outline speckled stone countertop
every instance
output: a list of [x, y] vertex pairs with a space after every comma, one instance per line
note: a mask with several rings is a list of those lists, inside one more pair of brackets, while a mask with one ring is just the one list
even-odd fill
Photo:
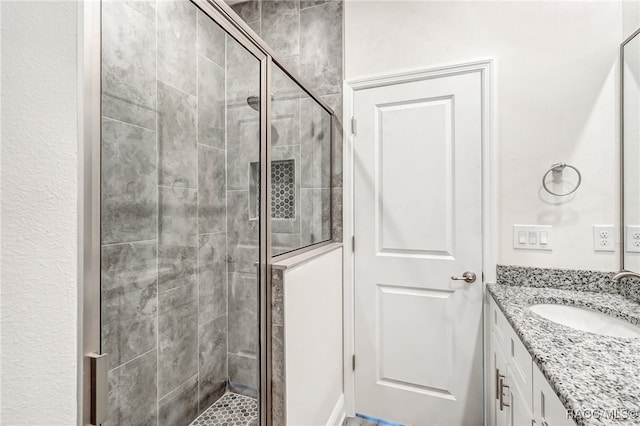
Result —
[[588, 414], [581, 416], [580, 411], [587, 410], [626, 410], [640, 414], [640, 339], [618, 338], [598, 335], [573, 329], [550, 321], [530, 311], [527, 306], [540, 303], [553, 303], [579, 306], [607, 313], [635, 324], [640, 324], [640, 304], [616, 294], [549, 288], [489, 284], [487, 288], [546, 378], [567, 409], [574, 410], [576, 423], [582, 425], [640, 424], [640, 418], [614, 419], [597, 418]]

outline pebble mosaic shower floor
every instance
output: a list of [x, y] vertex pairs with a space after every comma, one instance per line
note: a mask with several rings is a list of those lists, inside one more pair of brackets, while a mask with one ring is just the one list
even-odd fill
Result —
[[258, 408], [256, 399], [230, 392], [223, 396], [191, 423], [191, 426], [212, 426], [216, 425], [237, 426], [258, 425]]

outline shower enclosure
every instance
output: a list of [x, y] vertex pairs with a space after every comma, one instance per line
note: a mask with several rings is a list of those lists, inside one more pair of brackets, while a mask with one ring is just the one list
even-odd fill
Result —
[[268, 47], [222, 2], [199, 0], [152, 1], [104, 1], [98, 6], [88, 6], [84, 19], [96, 23], [96, 35], [85, 40], [86, 70], [86, 119], [94, 125], [85, 128], [87, 176], [85, 195], [94, 200], [93, 209], [85, 214], [85, 289], [84, 326], [85, 364], [85, 423], [111, 425], [134, 424], [174, 425], [215, 424], [211, 418], [237, 424], [269, 424], [270, 368], [269, 296], [270, 264], [275, 256], [288, 256], [331, 241], [331, 182], [333, 111], [303, 87], [273, 56]]

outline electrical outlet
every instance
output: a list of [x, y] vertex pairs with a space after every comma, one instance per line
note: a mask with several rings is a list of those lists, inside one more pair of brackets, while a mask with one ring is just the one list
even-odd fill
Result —
[[640, 226], [627, 225], [625, 231], [625, 251], [629, 253], [640, 253]]
[[609, 252], [615, 251], [614, 225], [593, 225], [593, 231], [594, 251]]

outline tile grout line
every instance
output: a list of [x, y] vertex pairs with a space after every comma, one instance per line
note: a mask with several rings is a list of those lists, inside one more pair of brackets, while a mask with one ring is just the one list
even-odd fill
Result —
[[218, 320], [223, 317], [227, 313], [223, 313], [205, 322], [200, 326], [203, 326], [208, 325], [217, 320]]
[[210, 235], [218, 235], [225, 234], [225, 231], [217, 231], [217, 232], [199, 233], [198, 235], [200, 236], [205, 235], [209, 236]]
[[161, 83], [180, 92], [185, 95], [189, 96], [190, 97], [196, 97], [196, 95], [192, 93], [190, 93], [183, 89], [177, 87], [165, 81], [158, 78], [157, 77], [157, 82]]
[[195, 377], [197, 378], [198, 373], [195, 373], [182, 382], [177, 385], [170, 391], [163, 396], [160, 400], [164, 400], [165, 399], [173, 393], [179, 390], [180, 387], [184, 386], [184, 385]]
[[337, 2], [334, 0], [328, 0], [320, 3], [305, 7], [300, 9], [301, 10], [305, 10], [319, 7], [320, 6], [328, 5], [326, 4]]
[[197, 297], [196, 306], [197, 318], [196, 322], [197, 346], [197, 374], [196, 385], [197, 401], [196, 405], [198, 414], [202, 410], [201, 405], [200, 384], [201, 380], [200, 373], [201, 358], [200, 323], [200, 246], [201, 244], [199, 231], [200, 203], [200, 183], [199, 178], [200, 174], [199, 135], [199, 121], [200, 105], [199, 101], [200, 65], [200, 56], [198, 52], [201, 41], [199, 37], [199, 25], [198, 14], [199, 12], [196, 7], [195, 20], [196, 44], [195, 48], [196, 58], [196, 104], [195, 119], [196, 141], [196, 168], [198, 175], [196, 181], [196, 273]]
[[228, 181], [228, 93], [228, 71], [229, 65], [228, 44], [229, 36], [225, 31], [224, 36], [224, 60], [225, 62], [224, 75], [224, 139], [223, 143], [225, 148], [224, 153], [224, 169], [225, 189], [224, 193], [225, 199], [225, 239], [224, 243], [225, 283], [224, 282], [226, 298], [225, 303], [225, 313], [227, 317], [225, 335], [225, 369], [224, 373], [225, 387], [225, 391], [228, 391], [227, 386], [230, 381], [229, 372], [229, 354], [228, 350], [229, 338], [229, 297], [230, 293], [229, 284], [229, 264], [228, 259], [229, 255], [228, 238], [228, 202], [229, 198]]
[[177, 187], [177, 189], [174, 185], [158, 184], [158, 188], [177, 190], [197, 191], [199, 189], [196, 187], [191, 187], [187, 186], [183, 187]]
[[145, 240], [140, 240], [128, 241], [113, 243], [101, 244], [101, 247], [111, 247], [120, 245], [139, 244], [152, 243], [157, 241], [157, 239], [149, 239]]
[[114, 367], [108, 370], [110, 372], [114, 371], [123, 367], [139, 359], [153, 351], [157, 349], [156, 348], [152, 348], [152, 349], [146, 351], [141, 354]]
[[[159, 254], [160, 220], [160, 191], [158, 187], [156, 190], [156, 215], [157, 219], [156, 230], [156, 298], [157, 305], [156, 316], [156, 403], [156, 425], [159, 426], [160, 419], [159, 402], [159, 373], [160, 351], [159, 341], [160, 337], [159, 321], [160, 313], [159, 278]], [[156, 2], [155, 13], [155, 39], [156, 45], [155, 57], [156, 99], [155, 123], [156, 155], [156, 186], [159, 182], [160, 178], [158, 164], [159, 164], [158, 127], [158, 38], [158, 6]]]
[[152, 129], [145, 127], [132, 123], [127, 122], [122, 120], [115, 119], [103, 114], [101, 117], [102, 120], [106, 120], [134, 127], [143, 130], [150, 132], [156, 132], [157, 130]]
[[203, 147], [209, 149], [213, 149], [221, 151], [225, 151], [225, 149], [220, 148], [213, 146], [212, 146], [198, 142], [197, 145], [198, 146]]
[[165, 294], [169, 292], [176, 291], [174, 290], [182, 289], [191, 285], [197, 286], [197, 283], [185, 283], [187, 284], [183, 284], [170, 288], [159, 291], [158, 295], [159, 294]]
[[[215, 61], [204, 54], [202, 53], [196, 52], [196, 55], [203, 58], [209, 62], [210, 62], [218, 68], [224, 72], [224, 70], [222, 66]], [[208, 16], [206, 17], [209, 19], [210, 19]], [[197, 33], [196, 36], [197, 38]]]

